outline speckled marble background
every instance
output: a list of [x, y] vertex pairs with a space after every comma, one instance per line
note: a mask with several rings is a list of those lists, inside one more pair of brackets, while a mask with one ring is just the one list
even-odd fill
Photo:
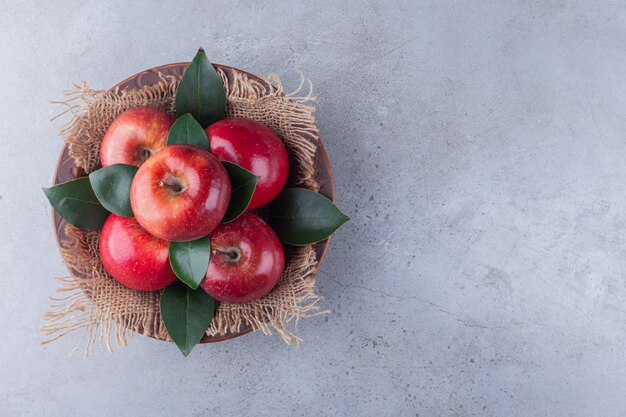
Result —
[[[50, 2], [0, 0], [0, 172], [0, 416], [231, 416], [624, 416], [626, 409], [626, 10], [624, 2], [554, 1], [226, 1], [148, 2], [63, 0]], [[84, 361], [81, 355], [66, 357], [79, 338], [77, 334], [46, 346], [39, 345], [42, 316], [56, 287], [53, 277], [66, 274], [54, 242], [50, 211], [40, 187], [48, 186], [62, 141], [55, 135], [60, 124], [47, 121], [55, 109], [48, 101], [61, 98], [70, 80], [88, 80], [95, 88], [106, 88], [135, 72], [164, 63], [190, 60], [198, 46], [204, 46], [212, 60], [261, 74], [276, 72], [295, 88], [300, 69], [312, 80], [318, 100], [317, 120], [335, 172], [339, 206], [353, 219], [338, 232], [318, 277], [318, 287], [331, 314], [300, 322], [301, 348], [287, 348], [279, 338], [253, 334], [225, 343], [199, 347], [185, 360], [174, 346], [139, 337], [125, 350]]]

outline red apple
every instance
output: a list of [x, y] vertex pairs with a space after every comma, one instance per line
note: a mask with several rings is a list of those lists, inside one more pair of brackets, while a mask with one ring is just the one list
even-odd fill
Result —
[[130, 196], [132, 210], [139, 224], [156, 237], [170, 241], [189, 241], [205, 236], [215, 228], [223, 218], [229, 204], [231, 189], [229, 177], [219, 160], [206, 150], [191, 145], [177, 144], [169, 146], [152, 156], [138, 170], [131, 185]]
[[172, 115], [162, 111], [148, 107], [137, 107], [124, 112], [115, 119], [106, 131], [101, 144], [100, 155], [102, 167], [119, 163], [139, 166], [152, 155], [165, 147], [169, 131], [175, 119]]
[[285, 257], [283, 248], [278, 238], [272, 229], [259, 217], [250, 213], [245, 213], [232, 222], [220, 225], [210, 234], [212, 253], [206, 277], [201, 283], [202, 288], [210, 295], [219, 301], [238, 304], [248, 302], [267, 294], [277, 283], [285, 267]]
[[232, 162], [239, 165], [260, 177], [248, 208], [253, 209], [265, 205], [275, 198], [283, 188], [287, 180], [289, 168], [288, 155], [284, 143], [273, 131], [263, 124], [249, 119], [237, 118], [232, 118], [221, 120], [209, 126], [206, 131], [211, 147], [211, 152], [221, 160]]
[[165, 288], [177, 279], [170, 265], [168, 257], [168, 242], [157, 238], [146, 232], [135, 219], [123, 217], [111, 214], [107, 219], [101, 231], [99, 246], [101, 259], [106, 270], [112, 277], [125, 286], [139, 291], [153, 291]]

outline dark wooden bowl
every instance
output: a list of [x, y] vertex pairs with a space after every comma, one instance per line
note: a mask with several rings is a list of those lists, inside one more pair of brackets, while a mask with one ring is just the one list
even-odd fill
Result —
[[[120, 89], [137, 89], [147, 85], [152, 85], [162, 81], [158, 74], [181, 76], [189, 63], [173, 63], [146, 70], [132, 76], [114, 86], [111, 90]], [[318, 146], [315, 158], [316, 168], [316, 175], [321, 185], [320, 193], [335, 202], [335, 192], [332, 172], [329, 160], [321, 139], [318, 135], [314, 140]], [[69, 155], [67, 145], [64, 145], [57, 164], [53, 180], [55, 185], [85, 175]], [[60, 248], [61, 242], [70, 239], [65, 233], [66, 222], [53, 209], [53, 219], [57, 242]], [[248, 326], [235, 333], [230, 333], [220, 336], [204, 336], [200, 343], [209, 343], [227, 340], [251, 332], [252, 328]], [[238, 69], [218, 64], [213, 64], [218, 68], [223, 69], [231, 83], [234, 73], [242, 73], [260, 82], [270, 88], [269, 84], [264, 80], [254, 75]], [[328, 248], [330, 238], [315, 245], [318, 261], [315, 271], [316, 273]], [[76, 270], [69, 272], [75, 274]]]

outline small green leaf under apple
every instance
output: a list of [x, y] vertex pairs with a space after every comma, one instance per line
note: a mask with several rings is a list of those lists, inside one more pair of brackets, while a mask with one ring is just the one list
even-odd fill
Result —
[[210, 147], [209, 140], [203, 128], [189, 112], [179, 117], [174, 123], [169, 132], [167, 141], [167, 145], [182, 144], [193, 145], [206, 150], [210, 152]]
[[260, 177], [253, 174], [249, 171], [238, 165], [227, 161], [221, 161], [228, 175], [231, 182], [231, 196], [228, 208], [221, 222], [226, 223], [233, 221], [243, 213], [248, 207], [252, 198]]
[[180, 242], [170, 242], [169, 247], [169, 258], [172, 269], [180, 280], [193, 289], [197, 289], [200, 283], [205, 277], [208, 268], [211, 255], [211, 245], [208, 235], [192, 241]]
[[223, 83], [217, 72], [207, 57], [203, 49], [201, 47], [198, 52], [190, 64], [185, 71], [177, 89], [175, 101], [176, 109], [178, 115], [183, 115], [189, 113], [205, 128], [212, 123], [225, 117], [226, 105], [226, 96]]
[[330, 200], [319, 193], [303, 188], [287, 188], [272, 202], [269, 217], [269, 221], [283, 243], [294, 245], [304, 245], [316, 243], [326, 239], [342, 225], [349, 220]]
[[47, 188], [42, 188], [50, 203], [58, 214], [68, 222], [74, 226], [84, 230], [100, 230], [110, 213], [101, 205], [92, 188], [88, 177], [81, 177], [70, 181]]
[[161, 296], [160, 303], [160, 309], [163, 321], [171, 338], [182, 352], [184, 356], [188, 356], [195, 345], [201, 340], [212, 320], [215, 308], [215, 300], [202, 289], [193, 290], [181, 282], [175, 282], [164, 290]]
[[130, 189], [132, 181], [138, 169], [135, 165], [113, 164], [93, 172], [89, 176], [89, 181], [96, 196], [104, 208], [111, 212], [124, 217], [133, 217], [133, 214], [130, 202]]

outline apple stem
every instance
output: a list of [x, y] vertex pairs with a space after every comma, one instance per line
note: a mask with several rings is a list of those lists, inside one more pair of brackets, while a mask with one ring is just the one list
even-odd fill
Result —
[[160, 187], [166, 188], [174, 192], [180, 192], [182, 189], [179, 185], [175, 184], [171, 184], [163, 181], [160, 181], [159, 184]]
[[238, 259], [241, 255], [236, 250], [232, 249], [228, 251], [224, 251], [217, 249], [215, 249], [214, 251], [216, 255], [217, 254], [221, 255], [226, 256], [232, 261], [238, 260]]

